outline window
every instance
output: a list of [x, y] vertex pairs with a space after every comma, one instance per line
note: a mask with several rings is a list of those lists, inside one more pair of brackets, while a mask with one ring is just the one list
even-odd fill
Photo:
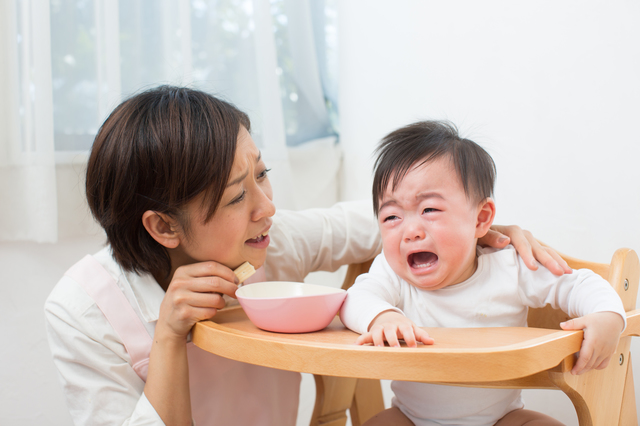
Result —
[[[256, 144], [265, 145], [264, 122], [268, 117], [264, 111], [279, 102], [282, 113], [286, 145], [293, 146], [310, 140], [337, 134], [337, 70], [335, 1], [265, 0], [120, 0], [52, 0], [50, 4], [53, 107], [55, 148], [58, 155], [88, 150], [99, 127], [109, 113], [123, 98], [146, 88], [161, 84], [188, 85], [222, 97], [234, 103], [250, 115]], [[259, 73], [274, 74], [279, 90], [268, 100], [264, 95], [265, 75]], [[273, 38], [266, 42], [274, 47], [275, 58], [265, 58], [265, 35]], [[267, 17], [257, 9], [266, 7]], [[275, 68], [269, 73], [269, 62]]]

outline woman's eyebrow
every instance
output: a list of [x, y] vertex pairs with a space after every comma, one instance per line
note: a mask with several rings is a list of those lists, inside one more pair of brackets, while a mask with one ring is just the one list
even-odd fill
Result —
[[[229, 187], [237, 184], [244, 180], [248, 175], [248, 171], [242, 175], [235, 179], [227, 183], [226, 187]], [[261, 158], [261, 151], [259, 151], [255, 161], [256, 163], [260, 162]]]
[[231, 181], [228, 182], [226, 186], [226, 187], [230, 187], [231, 186], [236, 185], [244, 180], [248, 175], [248, 171], [247, 170], [244, 174]]

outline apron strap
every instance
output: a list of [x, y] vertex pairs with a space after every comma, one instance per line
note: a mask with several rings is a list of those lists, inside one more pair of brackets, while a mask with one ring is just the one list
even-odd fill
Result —
[[142, 380], [146, 382], [146, 376], [152, 339], [138, 316], [113, 277], [109, 273], [93, 256], [88, 255], [71, 267], [65, 274], [80, 284], [97, 305], [123, 342], [125, 348], [131, 359], [133, 367]]

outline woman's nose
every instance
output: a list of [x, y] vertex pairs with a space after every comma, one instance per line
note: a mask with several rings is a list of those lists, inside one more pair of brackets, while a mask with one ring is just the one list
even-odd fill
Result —
[[276, 210], [274, 204], [272, 200], [272, 193], [270, 184], [263, 185], [257, 186], [257, 194], [258, 194], [255, 205], [252, 212], [252, 221], [258, 221], [266, 217], [270, 217], [274, 215]]

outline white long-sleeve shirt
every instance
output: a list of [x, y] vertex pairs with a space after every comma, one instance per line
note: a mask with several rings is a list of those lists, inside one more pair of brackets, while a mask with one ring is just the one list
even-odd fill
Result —
[[[77, 282], [66, 276], [58, 282], [45, 303], [45, 316], [49, 344], [74, 424], [84, 425], [163, 425], [162, 421], [143, 393], [144, 383], [131, 366], [131, 359], [122, 342], [94, 301]], [[380, 250], [380, 238], [370, 202], [337, 203], [332, 209], [313, 209], [299, 212], [277, 211], [270, 233], [271, 243], [267, 251], [265, 270], [268, 280], [302, 281], [308, 273], [319, 270], [332, 271], [344, 264], [362, 262], [374, 256]], [[139, 275], [123, 271], [115, 261], [107, 247], [93, 256], [112, 276], [151, 336], [154, 332], [164, 292], [150, 274]], [[247, 403], [253, 396], [247, 394], [247, 399], [237, 401], [237, 405], [230, 404], [229, 411], [252, 409]], [[276, 392], [280, 383], [274, 381], [272, 389]], [[234, 382], [230, 381], [227, 386], [234, 387]]]
[[[513, 247], [509, 246], [502, 250], [478, 248], [478, 267], [474, 274], [464, 282], [433, 291], [418, 289], [400, 278], [390, 267], [382, 253], [376, 258], [369, 272], [360, 276], [349, 290], [340, 314], [344, 325], [359, 333], [367, 332], [372, 320], [383, 311], [394, 310], [402, 313], [420, 327], [471, 327], [526, 326], [528, 309], [542, 307], [548, 304], [565, 312], [573, 318], [596, 312], [609, 311], [619, 313], [626, 322], [626, 316], [622, 303], [610, 284], [589, 270], [583, 269], [558, 277], [543, 267], [534, 272], [528, 269]], [[510, 411], [523, 406], [520, 396], [520, 390], [467, 388], [420, 383], [395, 381], [391, 384], [395, 395], [393, 401], [417, 426], [448, 425], [492, 425]]]

